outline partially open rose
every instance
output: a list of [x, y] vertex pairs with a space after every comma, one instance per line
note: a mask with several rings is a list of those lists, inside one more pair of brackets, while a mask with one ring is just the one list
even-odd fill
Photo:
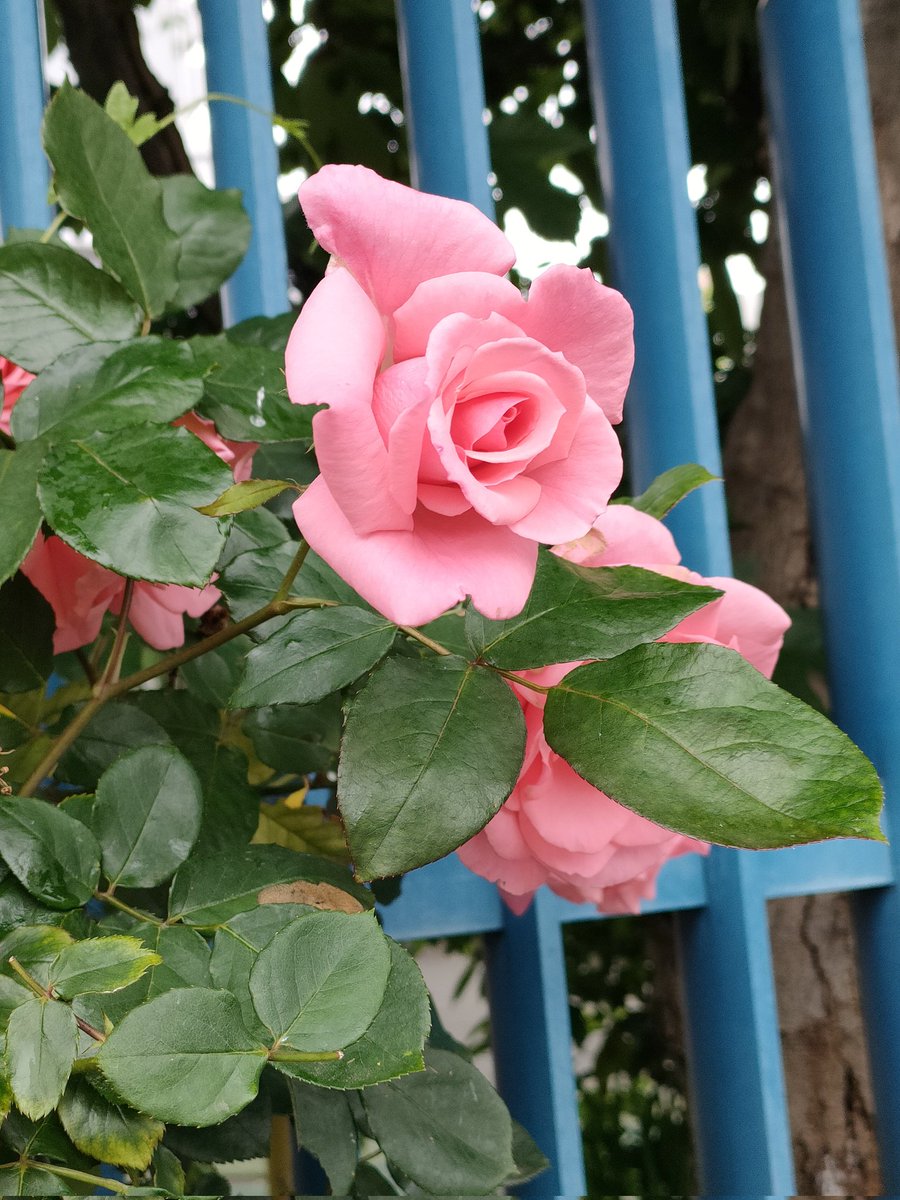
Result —
[[[621, 806], [577, 775], [549, 746], [543, 734], [544, 695], [513, 684], [526, 718], [527, 737], [525, 763], [512, 795], [488, 825], [458, 851], [463, 862], [476, 873], [498, 883], [505, 900], [515, 912], [522, 912], [541, 883], [571, 901], [594, 903], [602, 912], [637, 912], [641, 901], [653, 897], [658, 873], [668, 859], [692, 851], [707, 853], [706, 844], [667, 830]], [[761, 591], [736, 579], [722, 578], [704, 579], [679, 565], [680, 556], [669, 532], [655, 519], [623, 505], [609, 507], [590, 534], [579, 542], [555, 548], [562, 556], [586, 566], [635, 565], [718, 587], [725, 595], [679, 624], [661, 641], [710, 642], [734, 648], [765, 674], [771, 675], [789, 621], [783, 610]], [[552, 687], [580, 663], [570, 663], [520, 673], [533, 682]]]
[[[120, 612], [126, 584], [124, 578], [80, 554], [54, 535], [46, 538], [40, 533], [22, 565], [21, 570], [53, 608], [56, 623], [53, 642], [55, 654], [89, 645], [99, 635], [105, 611]], [[140, 637], [155, 649], [164, 650], [181, 646], [184, 641], [184, 616], [198, 617], [208, 610], [221, 595], [213, 584], [201, 589], [171, 584], [158, 584], [136, 581], [128, 619]]]
[[405, 624], [423, 624], [470, 594], [477, 609], [494, 619], [521, 611], [533, 582], [538, 542], [564, 542], [587, 533], [621, 478], [621, 452], [610, 422], [619, 421], [633, 358], [631, 311], [623, 298], [581, 269], [554, 266], [534, 283], [527, 301], [504, 276], [515, 256], [503, 233], [471, 205], [415, 192], [361, 167], [330, 165], [303, 184], [299, 201], [320, 244], [334, 256], [332, 268], [307, 301], [291, 335], [286, 358], [288, 392], [293, 403], [328, 405], [312, 419], [320, 475], [293, 507], [298, 524], [311, 545], [366, 599], [392, 619]]

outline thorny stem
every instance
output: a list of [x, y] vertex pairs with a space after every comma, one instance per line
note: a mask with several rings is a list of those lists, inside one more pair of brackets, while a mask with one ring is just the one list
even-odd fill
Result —
[[314, 608], [335, 606], [337, 602], [320, 598], [291, 597], [272, 601], [243, 620], [234, 623], [205, 639], [181, 650], [140, 671], [121, 679], [115, 679], [118, 668], [110, 669], [121, 649], [114, 643], [109, 662], [90, 699], [58, 737], [18, 793], [21, 796], [32, 796], [45, 778], [51, 773], [66, 750], [70, 747], [100, 709], [109, 701], [150, 680], [169, 673], [187, 662], [221, 646], [272, 618], [302, 608]]
[[[7, 963], [36, 996], [45, 1001], [58, 1000], [51, 988], [45, 988], [22, 966], [14, 956], [10, 956]], [[94, 1040], [100, 1042], [105, 1041], [105, 1036], [77, 1015], [73, 1013], [77, 1027]]]
[[513, 672], [499, 668], [487, 663], [482, 662], [476, 665], [485, 666], [506, 679], [527, 689], [547, 696], [554, 688], [535, 683]]
[[285, 600], [305, 560], [310, 548], [309, 543], [301, 537], [300, 543], [290, 566], [273, 598], [274, 602]]
[[10, 1165], [15, 1168], [21, 1165], [27, 1168], [39, 1169], [61, 1177], [95, 1185], [95, 1189], [107, 1189], [117, 1194], [126, 1195], [131, 1189], [132, 1185], [112, 1178], [103, 1178], [72, 1168], [65, 1167], [54, 1163], [41, 1162], [27, 1158], [22, 1158]]
[[95, 898], [125, 913], [142, 922], [163, 927], [168, 923], [152, 914], [134, 908], [123, 901], [113, 894], [112, 888], [106, 891], [98, 891], [94, 893]]
[[399, 625], [398, 629], [409, 637], [419, 642], [437, 654], [443, 656], [449, 656], [453, 652], [429, 637], [416, 628], [403, 625]]
[[135, 581], [129, 577], [126, 582], [117, 626], [113, 644], [106, 666], [97, 686], [101, 692], [116, 683], [120, 674], [128, 634], [127, 625], [134, 592]]

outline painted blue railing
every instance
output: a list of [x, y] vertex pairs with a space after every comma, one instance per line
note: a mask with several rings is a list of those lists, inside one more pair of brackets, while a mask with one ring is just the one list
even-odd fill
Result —
[[[891, 616], [900, 609], [900, 400], [857, 0], [762, 0], [760, 15], [764, 76], [773, 142], [829, 655], [829, 677], [838, 721], [877, 764], [894, 809], [900, 768], [900, 630]], [[748, 1195], [792, 1194], [795, 1188], [765, 903], [769, 898], [843, 890], [855, 892], [885, 1191], [900, 1192], [900, 894], [895, 886], [900, 847], [841, 842], [757, 854], [724, 850], [671, 862], [647, 911], [677, 913], [683, 959], [693, 1107], [703, 1191]], [[584, 0], [599, 155], [615, 280], [636, 311], [637, 364], [628, 402], [632, 478], [637, 488], [679, 461], [698, 461], [716, 473], [720, 463], [706, 333], [697, 285], [699, 258], [695, 221], [685, 188], [689, 159], [673, 0]], [[389, 933], [401, 939], [472, 933], [487, 934], [494, 1042], [499, 1085], [515, 1115], [531, 1130], [554, 1164], [552, 1170], [519, 1192], [525, 1196], [580, 1195], [585, 1188], [574, 1084], [561, 925], [597, 915], [542, 892], [521, 919], [507, 913], [493, 888], [451, 859], [413, 873], [383, 917]], [[469, 200], [491, 213], [478, 25], [469, 0], [397, 0], [415, 179], [419, 187]], [[225, 297], [229, 319], [286, 308], [285, 247], [275, 184], [276, 160], [266, 120], [242, 108], [216, 104], [211, 115], [218, 182], [241, 188], [255, 227], [252, 249]], [[0, 218], [6, 226], [44, 226], [46, 165], [36, 150], [43, 96], [38, 5], [31, 0], [0, 0]], [[272, 107], [261, 0], [200, 0], [210, 90], [242, 95], [263, 109]], [[723, 490], [710, 486], [684, 502], [671, 521], [687, 563], [706, 574], [727, 574], [730, 564]]]

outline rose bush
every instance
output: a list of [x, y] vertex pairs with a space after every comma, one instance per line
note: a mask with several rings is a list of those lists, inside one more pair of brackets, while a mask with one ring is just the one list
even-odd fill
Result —
[[308, 542], [367, 600], [398, 623], [424, 624], [470, 594], [475, 607], [491, 618], [511, 617], [522, 609], [533, 581], [538, 543], [562, 542], [586, 534], [622, 477], [621, 452], [611, 423], [619, 421], [633, 358], [631, 309], [618, 293], [598, 283], [588, 270], [554, 266], [533, 284], [527, 301], [504, 276], [515, 256], [502, 232], [469, 204], [415, 192], [361, 167], [330, 166], [303, 184], [299, 198], [316, 238], [333, 257], [332, 268], [306, 302], [287, 346], [286, 368], [289, 396], [295, 404], [328, 404], [312, 421], [321, 474], [294, 505], [296, 520]]
[[[663, 828], [619, 804], [584, 780], [547, 744], [543, 728], [544, 694], [510, 683], [525, 713], [527, 738], [524, 766], [509, 801], [484, 829], [457, 851], [468, 868], [496, 883], [508, 905], [517, 913], [523, 912], [542, 883], [570, 901], [594, 903], [603, 913], [638, 912], [641, 901], [652, 898], [660, 869], [669, 859], [690, 852], [708, 853], [707, 844]], [[732, 578], [704, 578], [680, 566], [680, 556], [672, 536], [661, 522], [626, 505], [611, 506], [583, 540], [554, 548], [560, 556], [586, 567], [612, 567], [630, 564], [717, 587], [724, 595], [682, 621], [660, 640], [667, 642], [705, 642], [733, 648], [768, 677], [772, 674], [789, 620], [783, 609], [758, 589]], [[581, 662], [574, 662], [523, 673], [530, 682], [552, 688]]]

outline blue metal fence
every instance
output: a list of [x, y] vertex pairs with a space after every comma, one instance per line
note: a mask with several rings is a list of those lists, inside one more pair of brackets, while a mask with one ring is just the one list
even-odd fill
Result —
[[[777, 177], [829, 656], [829, 675], [838, 722], [874, 758], [893, 804], [900, 761], [900, 400], [857, 0], [763, 0], [760, 11], [764, 72]], [[722, 850], [669, 863], [648, 911], [677, 913], [683, 960], [694, 1122], [704, 1192], [789, 1195], [795, 1189], [765, 904], [769, 898], [839, 890], [855, 891], [885, 1188], [900, 1192], [900, 894], [895, 886], [900, 847], [843, 842], [756, 854]], [[637, 488], [680, 461], [697, 461], [717, 473], [720, 463], [705, 324], [697, 286], [699, 247], [685, 183], [689, 162], [674, 0], [584, 0], [599, 155], [615, 279], [636, 312], [637, 366], [627, 405], [632, 476]], [[596, 919], [595, 911], [541, 892], [523, 918], [510, 916], [492, 887], [451, 859], [413, 873], [384, 915], [387, 930], [398, 939], [486, 933], [498, 1081], [514, 1114], [532, 1131], [554, 1166], [521, 1195], [579, 1195], [585, 1188], [574, 1083], [561, 929], [563, 922]], [[420, 188], [464, 198], [491, 212], [478, 25], [469, 0], [397, 0], [415, 180]], [[211, 115], [218, 182], [242, 188], [255, 231], [250, 255], [227, 291], [229, 319], [286, 308], [285, 248], [275, 185], [276, 159], [266, 121], [245, 110], [216, 104]], [[38, 12], [32, 0], [0, 0], [0, 218], [6, 226], [46, 224], [46, 166], [35, 150], [43, 95]], [[261, 0], [200, 0], [210, 89], [241, 95], [263, 108], [272, 107]], [[707, 574], [728, 574], [730, 563], [723, 491], [709, 486], [682, 505], [671, 522], [688, 564]]]

